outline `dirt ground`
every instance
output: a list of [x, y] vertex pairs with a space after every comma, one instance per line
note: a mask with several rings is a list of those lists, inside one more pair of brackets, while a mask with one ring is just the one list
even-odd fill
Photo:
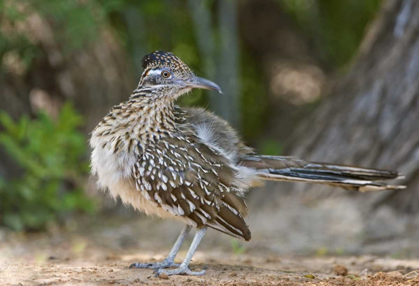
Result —
[[[53, 227], [48, 233], [34, 234], [13, 233], [4, 231], [0, 231], [0, 285], [239, 285], [359, 285], [379, 285], [383, 286], [398, 285], [419, 285], [419, 260], [409, 260], [372, 256], [328, 256], [321, 253], [314, 255], [281, 255], [268, 251], [262, 247], [248, 247], [240, 242], [234, 242], [228, 237], [221, 238], [215, 231], [199, 247], [191, 266], [193, 270], [206, 269], [206, 274], [200, 277], [176, 276], [162, 278], [154, 276], [151, 269], [128, 269], [129, 265], [134, 262], [150, 262], [164, 259], [181, 228], [178, 224], [145, 219], [138, 219], [134, 221], [117, 221], [105, 226], [98, 222], [90, 222], [81, 227], [74, 221], [61, 228]], [[176, 261], [181, 261], [193, 236], [189, 236]]]

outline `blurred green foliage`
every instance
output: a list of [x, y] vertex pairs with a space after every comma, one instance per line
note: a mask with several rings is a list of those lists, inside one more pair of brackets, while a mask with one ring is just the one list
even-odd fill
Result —
[[231, 239], [231, 245], [233, 253], [237, 255], [245, 253], [247, 250], [247, 248], [246, 247], [242, 245], [240, 241], [236, 239]]
[[17, 178], [6, 180], [0, 177], [0, 223], [16, 230], [28, 229], [35, 230], [46, 228], [47, 224], [62, 218], [71, 211], [79, 210], [93, 212], [95, 208], [93, 202], [87, 198], [83, 191], [83, 187], [88, 170], [88, 163], [85, 157], [87, 145], [85, 136], [76, 129], [82, 124], [82, 117], [76, 113], [71, 105], [65, 104], [62, 109], [58, 118], [54, 120], [42, 112], [36, 119], [32, 120], [25, 116], [16, 122], [5, 112], [0, 113], [0, 125], [3, 130], [0, 134], [0, 144], [17, 163], [20, 169], [20, 174]]
[[[16, 5], [11, 5], [7, 2], [3, 0], [0, 0], [0, 25], [3, 29], [0, 29], [0, 60], [3, 60], [3, 57], [9, 52], [17, 54], [21, 60], [22, 63], [27, 67], [31, 66], [32, 61], [38, 53], [38, 49], [29, 39], [25, 33], [16, 31], [15, 27], [23, 23], [26, 18], [25, 13], [19, 10]], [[3, 70], [4, 65], [0, 65], [0, 72], [2, 68]]]
[[283, 148], [277, 141], [273, 140], [264, 140], [266, 141], [262, 142], [260, 149], [262, 154], [267, 155], [279, 156], [282, 155], [282, 148]]
[[[19, 59], [25, 64], [25, 68], [30, 68], [33, 59], [43, 53], [36, 41], [31, 35], [32, 32], [27, 22], [27, 17], [35, 13], [39, 15], [45, 21], [53, 22], [56, 29], [54, 36], [54, 44], [58, 44], [66, 53], [76, 51], [95, 41], [99, 34], [102, 27], [107, 24], [108, 10], [112, 11], [113, 7], [110, 2], [123, 2], [110, 0], [104, 1], [108, 5], [101, 5], [98, 0], [84, 1], [60, 0], [53, 1], [45, 0], [26, 0], [12, 1], [0, 0], [0, 35], [0, 60], [8, 53], [12, 53], [19, 56]], [[44, 24], [37, 22], [38, 26]], [[0, 68], [5, 67], [0, 64]]]
[[363, 38], [367, 24], [371, 21], [378, 10], [382, 0], [355, 0], [347, 1], [325, 0], [278, 0], [279, 4], [291, 15], [292, 15], [301, 28], [311, 39], [324, 63], [332, 68], [342, 67], [351, 60]]
[[266, 120], [267, 112], [265, 112], [267, 109], [267, 91], [264, 85], [264, 79], [257, 66], [257, 64], [247, 53], [243, 53], [241, 61], [247, 64], [242, 64], [240, 77], [241, 83], [241, 112], [242, 128], [241, 133], [246, 140], [256, 138], [261, 133], [262, 129], [260, 128]]
[[22, 2], [26, 2], [28, 8], [40, 14], [50, 21], [53, 21], [56, 28], [62, 32], [56, 34], [57, 38], [56, 41], [63, 44], [64, 48], [69, 52], [81, 48], [87, 43], [94, 41], [98, 36], [101, 26], [106, 24], [106, 10], [98, 5], [97, 1], [83, 1], [61, 0], [56, 1], [40, 0], [21, 0]]

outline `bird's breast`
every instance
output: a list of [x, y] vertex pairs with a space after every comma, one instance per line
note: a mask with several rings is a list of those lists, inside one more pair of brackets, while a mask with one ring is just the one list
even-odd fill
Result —
[[105, 189], [123, 180], [130, 180], [132, 176], [132, 170], [133, 166], [137, 160], [137, 156], [133, 150], [137, 143], [132, 139], [125, 140], [120, 138], [117, 134], [113, 137], [109, 138], [111, 136], [97, 136], [97, 134], [93, 134], [90, 143], [93, 149], [91, 157], [91, 162], [92, 174], [97, 175], [98, 177], [98, 184]]
[[[90, 143], [92, 150], [91, 160], [92, 174], [97, 175], [99, 185], [103, 188], [107, 188], [123, 180], [128, 180], [132, 181], [134, 164], [148, 162], [146, 163], [154, 168], [161, 166], [168, 157], [164, 154], [170, 151], [176, 155], [178, 154], [179, 146], [167, 143], [164, 139], [164, 132], [150, 132], [150, 130], [144, 130], [145, 127], [140, 124], [128, 125], [124, 127], [120, 124], [116, 127], [111, 125], [103, 125], [99, 126], [93, 131]], [[162, 144], [164, 148], [161, 148]]]

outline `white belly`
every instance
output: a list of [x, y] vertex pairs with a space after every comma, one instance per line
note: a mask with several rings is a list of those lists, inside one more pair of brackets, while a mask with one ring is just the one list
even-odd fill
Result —
[[93, 138], [92, 136], [91, 145], [93, 149], [91, 157], [91, 162], [92, 174], [98, 176], [98, 184], [101, 188], [105, 189], [123, 180], [129, 180], [132, 176], [132, 169], [137, 159], [134, 153], [129, 153], [123, 150], [114, 154], [109, 145], [102, 148], [103, 145], [101, 141], [106, 139], [99, 140], [99, 138]]
[[173, 218], [191, 224], [188, 219], [173, 215], [169, 212], [147, 200], [136, 188], [132, 173], [133, 166], [137, 161], [136, 154], [122, 150], [115, 154], [108, 148], [102, 148], [103, 145], [101, 141], [106, 139], [100, 138], [93, 136], [91, 140], [91, 145], [93, 149], [91, 159], [92, 174], [98, 176], [98, 184], [101, 189], [105, 190], [109, 190], [109, 194], [114, 198], [120, 197], [123, 203], [127, 205], [131, 205], [136, 209], [143, 212], [148, 215], [153, 215], [164, 218]]

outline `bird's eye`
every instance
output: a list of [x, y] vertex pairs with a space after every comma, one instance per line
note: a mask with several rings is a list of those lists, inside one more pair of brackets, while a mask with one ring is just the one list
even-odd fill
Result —
[[170, 72], [166, 71], [162, 71], [161, 73], [162, 77], [167, 78], [169, 78], [171, 76]]

